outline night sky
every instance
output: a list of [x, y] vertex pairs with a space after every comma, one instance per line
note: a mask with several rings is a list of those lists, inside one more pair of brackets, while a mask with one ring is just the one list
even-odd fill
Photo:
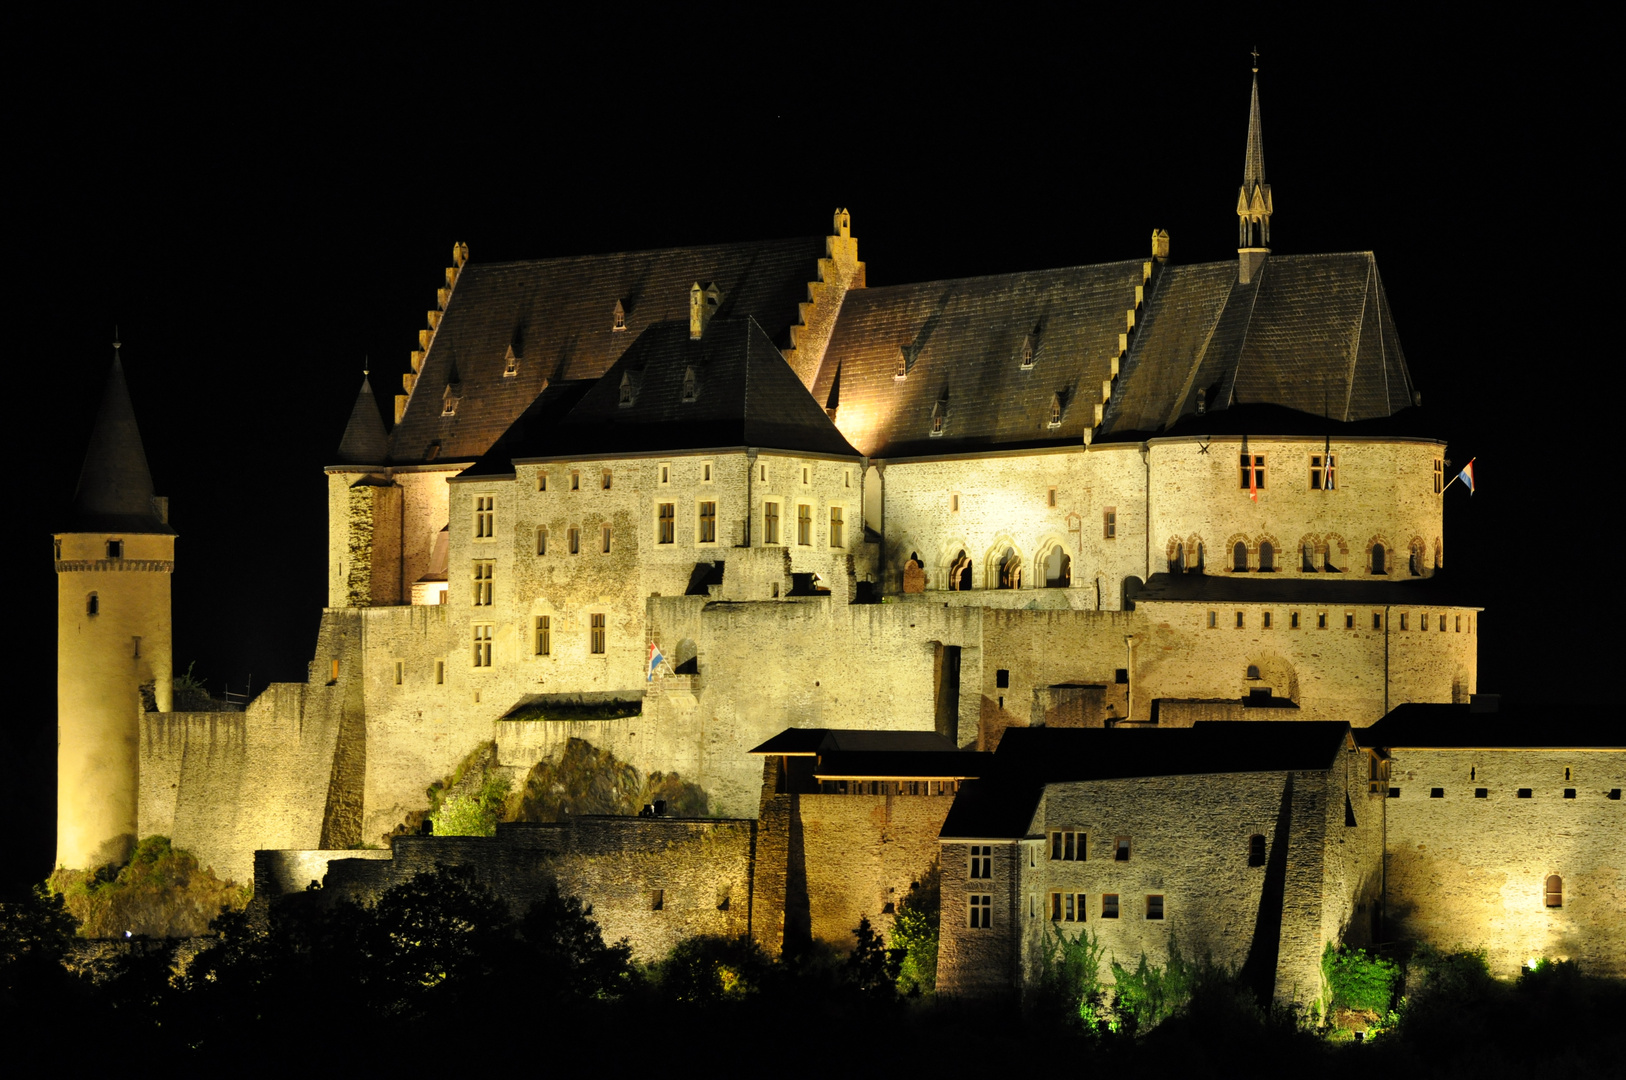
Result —
[[1607, 264], [1603, 158], [1619, 138], [1593, 29], [1568, 25], [1536, 41], [1459, 26], [1421, 31], [1374, 7], [1341, 24], [1263, 16], [1212, 21], [957, 23], [924, 6], [919, 24], [832, 22], [803, 6], [799, 23], [763, 22], [760, 10], [685, 6], [654, 26], [635, 25], [631, 12], [518, 24], [458, 8], [375, 5], [358, 12], [199, 25], [193, 15], [31, 16], [18, 37], [7, 189], [23, 243], [13, 246], [8, 370], [20, 378], [12, 563], [22, 575], [13, 643], [45, 639], [41, 664], [19, 649], [3, 744], [31, 829], [22, 877], [36, 881], [49, 866], [54, 798], [54, 588], [49, 534], [70, 500], [118, 324], [128, 379], [156, 484], [180, 535], [174, 584], [176, 671], [192, 664], [213, 690], [304, 679], [325, 594], [324, 477], [369, 356], [382, 405], [396, 391], [456, 240], [479, 262], [825, 233], [835, 206], [849, 207], [871, 285], [1147, 257], [1153, 227], [1168, 229], [1175, 263], [1234, 258], [1252, 46], [1259, 45], [1267, 175], [1276, 199], [1276, 252], [1375, 251], [1413, 377], [1457, 467], [1477, 456], [1480, 493], [1446, 495], [1447, 572], [1474, 583], [1481, 603], [1480, 690], [1506, 692], [1549, 723], [1598, 723], [1619, 631], [1607, 605], [1614, 483], [1605, 435], [1617, 410]]

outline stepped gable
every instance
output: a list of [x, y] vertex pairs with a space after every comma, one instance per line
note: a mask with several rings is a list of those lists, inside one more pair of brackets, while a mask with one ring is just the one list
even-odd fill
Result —
[[532, 458], [578, 458], [744, 446], [852, 458], [860, 456], [813, 401], [763, 327], [751, 318], [727, 318], [713, 317], [699, 340], [691, 339], [688, 319], [661, 323], [643, 330], [617, 361], [556, 424], [535, 423], [533, 437], [513, 440], [510, 461]]
[[382, 465], [388, 461], [389, 438], [366, 373], [338, 448], [335, 465]]
[[[468, 461], [481, 457], [536, 399], [546, 383], [596, 378], [605, 372], [641, 333], [656, 323], [687, 318], [691, 285], [716, 283], [722, 293], [719, 316], [753, 316], [776, 344], [786, 340], [826, 246], [824, 237], [804, 238], [494, 264], [467, 263], [461, 269], [390, 447], [394, 464], [411, 464], [431, 459], [446, 461]], [[613, 329], [616, 303], [622, 304], [626, 329]], [[446, 412], [448, 384], [455, 381], [456, 410]], [[510, 346], [517, 362], [513, 375], [507, 375]]]
[[1006, 839], [1026, 837], [1045, 784], [1129, 778], [1250, 772], [1318, 771], [1332, 768], [1351, 733], [1348, 723], [1336, 721], [1203, 721], [1185, 729], [1107, 729], [1007, 728], [1003, 735], [988, 776], [964, 782], [940, 834], [945, 839]]
[[1141, 328], [1132, 343], [1097, 440], [1129, 439], [1167, 431], [1196, 413], [1201, 389], [1208, 413], [1242, 405], [1274, 405], [1338, 422], [1358, 422], [1393, 416], [1412, 405], [1415, 392], [1372, 253], [1358, 252], [1326, 255], [1272, 255], [1251, 283], [1238, 282], [1233, 262], [1164, 268], [1155, 281]]
[[[890, 457], [964, 452], [968, 450], [1081, 444], [1126, 329], [1126, 312], [1136, 307], [1136, 287], [1143, 285], [1144, 262], [1135, 261], [856, 290], [848, 294], [812, 393], [820, 407], [837, 406], [836, 422], [846, 436], [867, 454]], [[1060, 397], [1060, 426], [1050, 427], [1052, 397]], [[934, 410], [943, 416], [941, 435], [932, 435]]]
[[66, 531], [87, 532], [173, 534], [174, 530], [161, 518], [154, 504], [154, 487], [116, 345], [114, 359], [106, 382], [75, 493]]

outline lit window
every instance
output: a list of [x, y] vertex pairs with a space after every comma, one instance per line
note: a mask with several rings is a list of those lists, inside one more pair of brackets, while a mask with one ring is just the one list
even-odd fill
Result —
[[974, 880], [986, 880], [991, 879], [991, 845], [972, 845], [970, 849], [969, 866], [969, 877]]
[[657, 543], [662, 544], [673, 544], [675, 540], [675, 504], [668, 502], [658, 503], [658, 532]]
[[591, 614], [590, 621], [590, 652], [595, 655], [603, 655], [606, 651], [606, 616], [601, 613]]
[[1081, 831], [1071, 830], [1054, 830], [1049, 833], [1049, 856], [1052, 861], [1085, 861], [1087, 853], [1087, 834]]
[[699, 530], [698, 539], [700, 543], [714, 543], [716, 539], [716, 506], [715, 501], [704, 501], [699, 504]]
[[991, 928], [992, 898], [990, 894], [972, 894], [968, 896], [969, 927], [973, 929], [984, 928]]
[[490, 539], [494, 537], [494, 496], [475, 496], [473, 535], [475, 539]]
[[830, 548], [839, 549], [844, 547], [844, 529], [843, 508], [834, 505], [830, 509]]
[[811, 507], [806, 504], [797, 504], [797, 541], [799, 546], [810, 546], [812, 542]]
[[764, 502], [764, 521], [763, 540], [765, 544], [780, 544], [779, 517], [780, 505], [776, 502]]
[[1102, 899], [1101, 919], [1119, 919], [1119, 896], [1115, 894], [1103, 894]]
[[491, 606], [493, 602], [492, 594], [494, 565], [493, 560], [474, 560], [473, 565], [473, 596], [472, 601], [474, 606]]
[[1335, 459], [1336, 455], [1331, 454], [1312, 455], [1310, 461], [1310, 489], [1315, 490], [1334, 490], [1336, 486]]
[[551, 616], [542, 615], [535, 618], [535, 654], [539, 656], [551, 656]]
[[1545, 887], [1545, 907], [1550, 908], [1559, 908], [1563, 907], [1562, 894], [1562, 878], [1558, 875], [1551, 875], [1546, 878]]
[[1162, 895], [1153, 894], [1146, 897], [1146, 911], [1145, 916], [1147, 920], [1160, 921], [1164, 919], [1164, 899]]
[[493, 627], [489, 624], [477, 624], [472, 627], [473, 649], [472, 663], [474, 667], [492, 667], [492, 636]]

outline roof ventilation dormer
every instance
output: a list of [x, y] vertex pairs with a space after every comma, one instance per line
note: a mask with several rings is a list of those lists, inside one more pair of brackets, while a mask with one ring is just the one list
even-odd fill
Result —
[[617, 299], [613, 313], [612, 331], [623, 331], [627, 330], [625, 311], [622, 301]]
[[699, 383], [695, 367], [691, 365], [686, 368], [682, 388], [682, 395], [681, 400], [686, 403], [695, 401], [698, 397]]
[[901, 346], [898, 367], [894, 376], [896, 381], [904, 380], [917, 361], [922, 347], [920, 344], [912, 342]]
[[519, 369], [519, 361], [512, 344], [510, 344], [507, 349], [505, 360], [505, 366], [503, 374], [505, 378], [517, 376]]
[[1047, 427], [1054, 429], [1060, 427], [1064, 408], [1064, 394], [1061, 390], [1053, 393], [1049, 405]]
[[1035, 363], [1038, 350], [1038, 333], [1036, 329], [1024, 337], [1020, 353], [1021, 361], [1020, 367], [1024, 370], [1031, 370]]
[[630, 371], [625, 371], [619, 386], [619, 406], [624, 407], [630, 407], [635, 404], [639, 389], [641, 380], [634, 377], [634, 373]]
[[698, 340], [702, 338], [706, 326], [720, 308], [722, 293], [715, 281], [703, 287], [698, 281], [691, 286], [690, 303], [690, 340]]
[[943, 436], [948, 408], [948, 395], [946, 389], [934, 406], [931, 419], [930, 436], [935, 437]]

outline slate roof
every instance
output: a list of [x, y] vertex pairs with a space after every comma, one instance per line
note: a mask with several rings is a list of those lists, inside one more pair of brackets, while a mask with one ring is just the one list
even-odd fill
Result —
[[388, 456], [388, 435], [367, 375], [365, 375], [336, 454], [335, 465], [380, 465], [386, 463]]
[[[440, 460], [472, 460], [485, 453], [539, 395], [544, 383], [597, 378], [649, 327], [668, 320], [687, 320], [691, 284], [717, 284], [722, 291], [719, 316], [754, 316], [774, 343], [786, 343], [825, 247], [824, 237], [817, 237], [495, 264], [467, 263], [462, 269], [404, 416], [391, 436], [391, 456], [395, 464], [420, 463], [436, 441]], [[455, 416], [443, 416], [444, 392], [454, 375], [461, 395]], [[505, 377], [507, 349], [512, 345], [519, 362], [517, 374]], [[613, 311], [618, 300], [624, 308], [626, 330], [613, 330]]]
[[[970, 449], [1080, 445], [1098, 399], [1144, 274], [1142, 260], [1100, 265], [855, 290], [847, 293], [828, 349], [812, 389], [818, 406], [838, 405], [837, 425], [867, 455], [893, 457], [961, 452]], [[1059, 393], [1063, 407], [1060, 427], [1048, 427], [1051, 398]], [[942, 436], [931, 436], [933, 411], [941, 402], [945, 410]], [[1034, 353], [1031, 369], [1022, 368], [1024, 343], [1031, 335]], [[912, 356], [904, 380], [896, 380], [906, 346]]]
[[[663, 322], [646, 328], [602, 377], [555, 424], [528, 419], [526, 435], [499, 441], [509, 461], [540, 457], [575, 458], [643, 452], [675, 452], [708, 448], [751, 446], [857, 458], [858, 454], [815, 403], [760, 324], [750, 317], [732, 319], [713, 317], [700, 340], [691, 340], [688, 320]], [[466, 475], [478, 475], [485, 470], [512, 471], [494, 452]], [[691, 368], [696, 377], [694, 400], [685, 400], [685, 379]], [[632, 403], [621, 405], [623, 377], [631, 382]]]
[[1185, 776], [1245, 772], [1319, 771], [1332, 767], [1350, 729], [1346, 723], [1323, 721], [1213, 721], [1181, 729], [1095, 729], [1007, 728], [988, 776], [963, 783], [940, 834], [942, 839], [1017, 838], [1025, 837], [1046, 784], [1143, 777]]
[[1557, 724], [1550, 722], [1555, 709], [1545, 708], [1538, 714], [1499, 711], [1479, 712], [1473, 704], [1409, 703], [1398, 706], [1377, 722], [1354, 732], [1360, 745], [1368, 747], [1430, 749], [1478, 748], [1499, 749], [1626, 748], [1618, 732], [1601, 738], [1576, 738], [1579, 725], [1571, 723]]
[[860, 753], [924, 753], [943, 752], [960, 753], [952, 740], [934, 731], [912, 731], [812, 728], [788, 728], [746, 753], [750, 754], [812, 756], [824, 751], [846, 751]]
[[[1254, 572], [1235, 574], [1219, 570], [1209, 573], [1155, 573], [1133, 598], [1136, 602], [1159, 601], [1202, 603], [1291, 603], [1297, 605], [1357, 606], [1412, 605], [1479, 607], [1442, 571], [1428, 577], [1389, 579], [1355, 573], [1321, 573], [1313, 576]], [[1296, 551], [1278, 552], [1278, 560], [1297, 559]], [[1229, 552], [1214, 552], [1216, 560], [1223, 555], [1229, 563]], [[1396, 559], [1405, 553], [1390, 553]]]
[[834, 750], [818, 753], [812, 774], [818, 780], [864, 779], [959, 780], [984, 775], [991, 767], [992, 754], [954, 750], [923, 751], [853, 751]]
[[173, 534], [174, 530], [158, 518], [154, 503], [154, 487], [118, 353], [117, 346], [95, 420], [65, 531], [153, 534]]
[[1275, 405], [1344, 423], [1390, 416], [1412, 406], [1414, 389], [1372, 253], [1359, 252], [1327, 255], [1271, 255], [1250, 285], [1238, 282], [1235, 262], [1163, 267], [1157, 274], [1096, 439], [1126, 439], [1165, 432], [1196, 412], [1199, 389], [1205, 391], [1209, 411], [1251, 404]]

